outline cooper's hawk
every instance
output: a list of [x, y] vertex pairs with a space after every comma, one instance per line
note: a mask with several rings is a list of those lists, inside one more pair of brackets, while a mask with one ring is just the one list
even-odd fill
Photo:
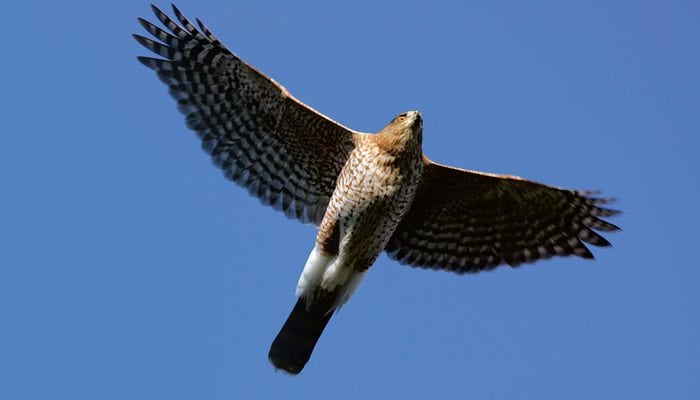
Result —
[[293, 374], [301, 372], [332, 313], [348, 300], [382, 250], [401, 263], [417, 267], [444, 269], [458, 273], [483, 271], [505, 264], [513, 267], [556, 255], [593, 258], [583, 242], [604, 247], [610, 243], [594, 231], [613, 231], [619, 228], [601, 219], [618, 213], [602, 206], [611, 200], [594, 197], [594, 193], [561, 189], [511, 176], [486, 174], [436, 164], [422, 154], [422, 118], [416, 110], [399, 115], [377, 134], [366, 134], [349, 129], [319, 113], [293, 97], [287, 90], [240, 59], [225, 47], [198, 19], [198, 29], [173, 6], [179, 25], [153, 5], [156, 17], [168, 28], [168, 32], [140, 18], [139, 23], [160, 42], [134, 34], [137, 41], [163, 58], [138, 57], [139, 61], [156, 72], [168, 86], [188, 124], [201, 138], [203, 148], [225, 175], [267, 204], [293, 218], [319, 226], [316, 242], [297, 284], [297, 303], [271, 346], [269, 357], [274, 366]]

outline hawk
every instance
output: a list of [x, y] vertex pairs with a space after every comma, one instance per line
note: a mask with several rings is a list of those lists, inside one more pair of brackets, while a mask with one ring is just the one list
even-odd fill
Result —
[[584, 243], [606, 247], [611, 244], [595, 231], [609, 232], [620, 229], [603, 219], [619, 212], [603, 206], [613, 200], [597, 197], [595, 192], [566, 190], [512, 176], [488, 174], [451, 167], [431, 161], [422, 152], [422, 118], [418, 111], [402, 113], [376, 134], [362, 133], [343, 126], [296, 99], [286, 89], [230, 52], [198, 18], [196, 27], [173, 5], [173, 10], [179, 24], [153, 5], [154, 14], [167, 31], [139, 17], [139, 22], [156, 40], [134, 34], [136, 40], [161, 58], [139, 57], [140, 62], [154, 71], [167, 84], [188, 126], [201, 138], [203, 148], [229, 179], [248, 190], [251, 194], [288, 217], [319, 226], [316, 240], [296, 286], [297, 303], [270, 347], [269, 358], [274, 367], [295, 375], [304, 368], [321, 334], [335, 311], [352, 295], [382, 251], [401, 263], [416, 267], [446, 270], [457, 273], [473, 273], [505, 265], [514, 266], [556, 256], [594, 257]]

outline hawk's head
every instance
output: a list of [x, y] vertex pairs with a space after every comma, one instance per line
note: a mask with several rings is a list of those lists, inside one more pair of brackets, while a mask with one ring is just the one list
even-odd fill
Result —
[[420, 149], [422, 144], [422, 130], [423, 124], [420, 112], [416, 111], [408, 111], [397, 116], [385, 127], [379, 132], [378, 137], [382, 146], [387, 150]]

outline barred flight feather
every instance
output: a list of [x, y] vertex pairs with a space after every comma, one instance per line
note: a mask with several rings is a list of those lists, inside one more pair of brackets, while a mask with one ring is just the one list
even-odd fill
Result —
[[425, 172], [411, 207], [393, 234], [385, 249], [390, 257], [402, 263], [418, 267], [447, 270], [459, 273], [472, 273], [490, 269], [505, 264], [515, 267], [553, 256], [573, 255], [584, 258], [594, 258], [584, 242], [596, 246], [610, 246], [609, 242], [593, 230], [608, 232], [620, 229], [616, 226], [600, 218], [618, 215], [619, 211], [601, 207], [614, 199], [592, 197], [598, 192], [566, 190], [529, 181], [516, 177], [480, 173], [443, 166], [426, 160]]
[[159, 9], [153, 5], [154, 14], [168, 31], [140, 18], [140, 23], [154, 39], [133, 35], [138, 42], [161, 58], [139, 57], [141, 63], [157, 72], [159, 77], [168, 87], [186, 121], [188, 127], [196, 131], [204, 149], [227, 178], [244, 187], [263, 203], [283, 212], [289, 217], [316, 224], [320, 223], [334, 189], [338, 175], [355, 144], [356, 136], [360, 134], [331, 120], [295, 99], [281, 86], [244, 62], [226, 48], [222, 44], [201, 21], [197, 20], [198, 29], [173, 5], [173, 9], [179, 25]]

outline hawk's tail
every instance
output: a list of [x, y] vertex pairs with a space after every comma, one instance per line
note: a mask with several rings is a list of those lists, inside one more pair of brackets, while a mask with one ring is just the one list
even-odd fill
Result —
[[294, 307], [285, 323], [272, 344], [268, 356], [271, 363], [277, 368], [295, 375], [300, 372], [308, 361], [317, 342], [333, 313], [332, 311], [327, 313], [315, 310], [307, 311], [305, 300], [300, 298]]

